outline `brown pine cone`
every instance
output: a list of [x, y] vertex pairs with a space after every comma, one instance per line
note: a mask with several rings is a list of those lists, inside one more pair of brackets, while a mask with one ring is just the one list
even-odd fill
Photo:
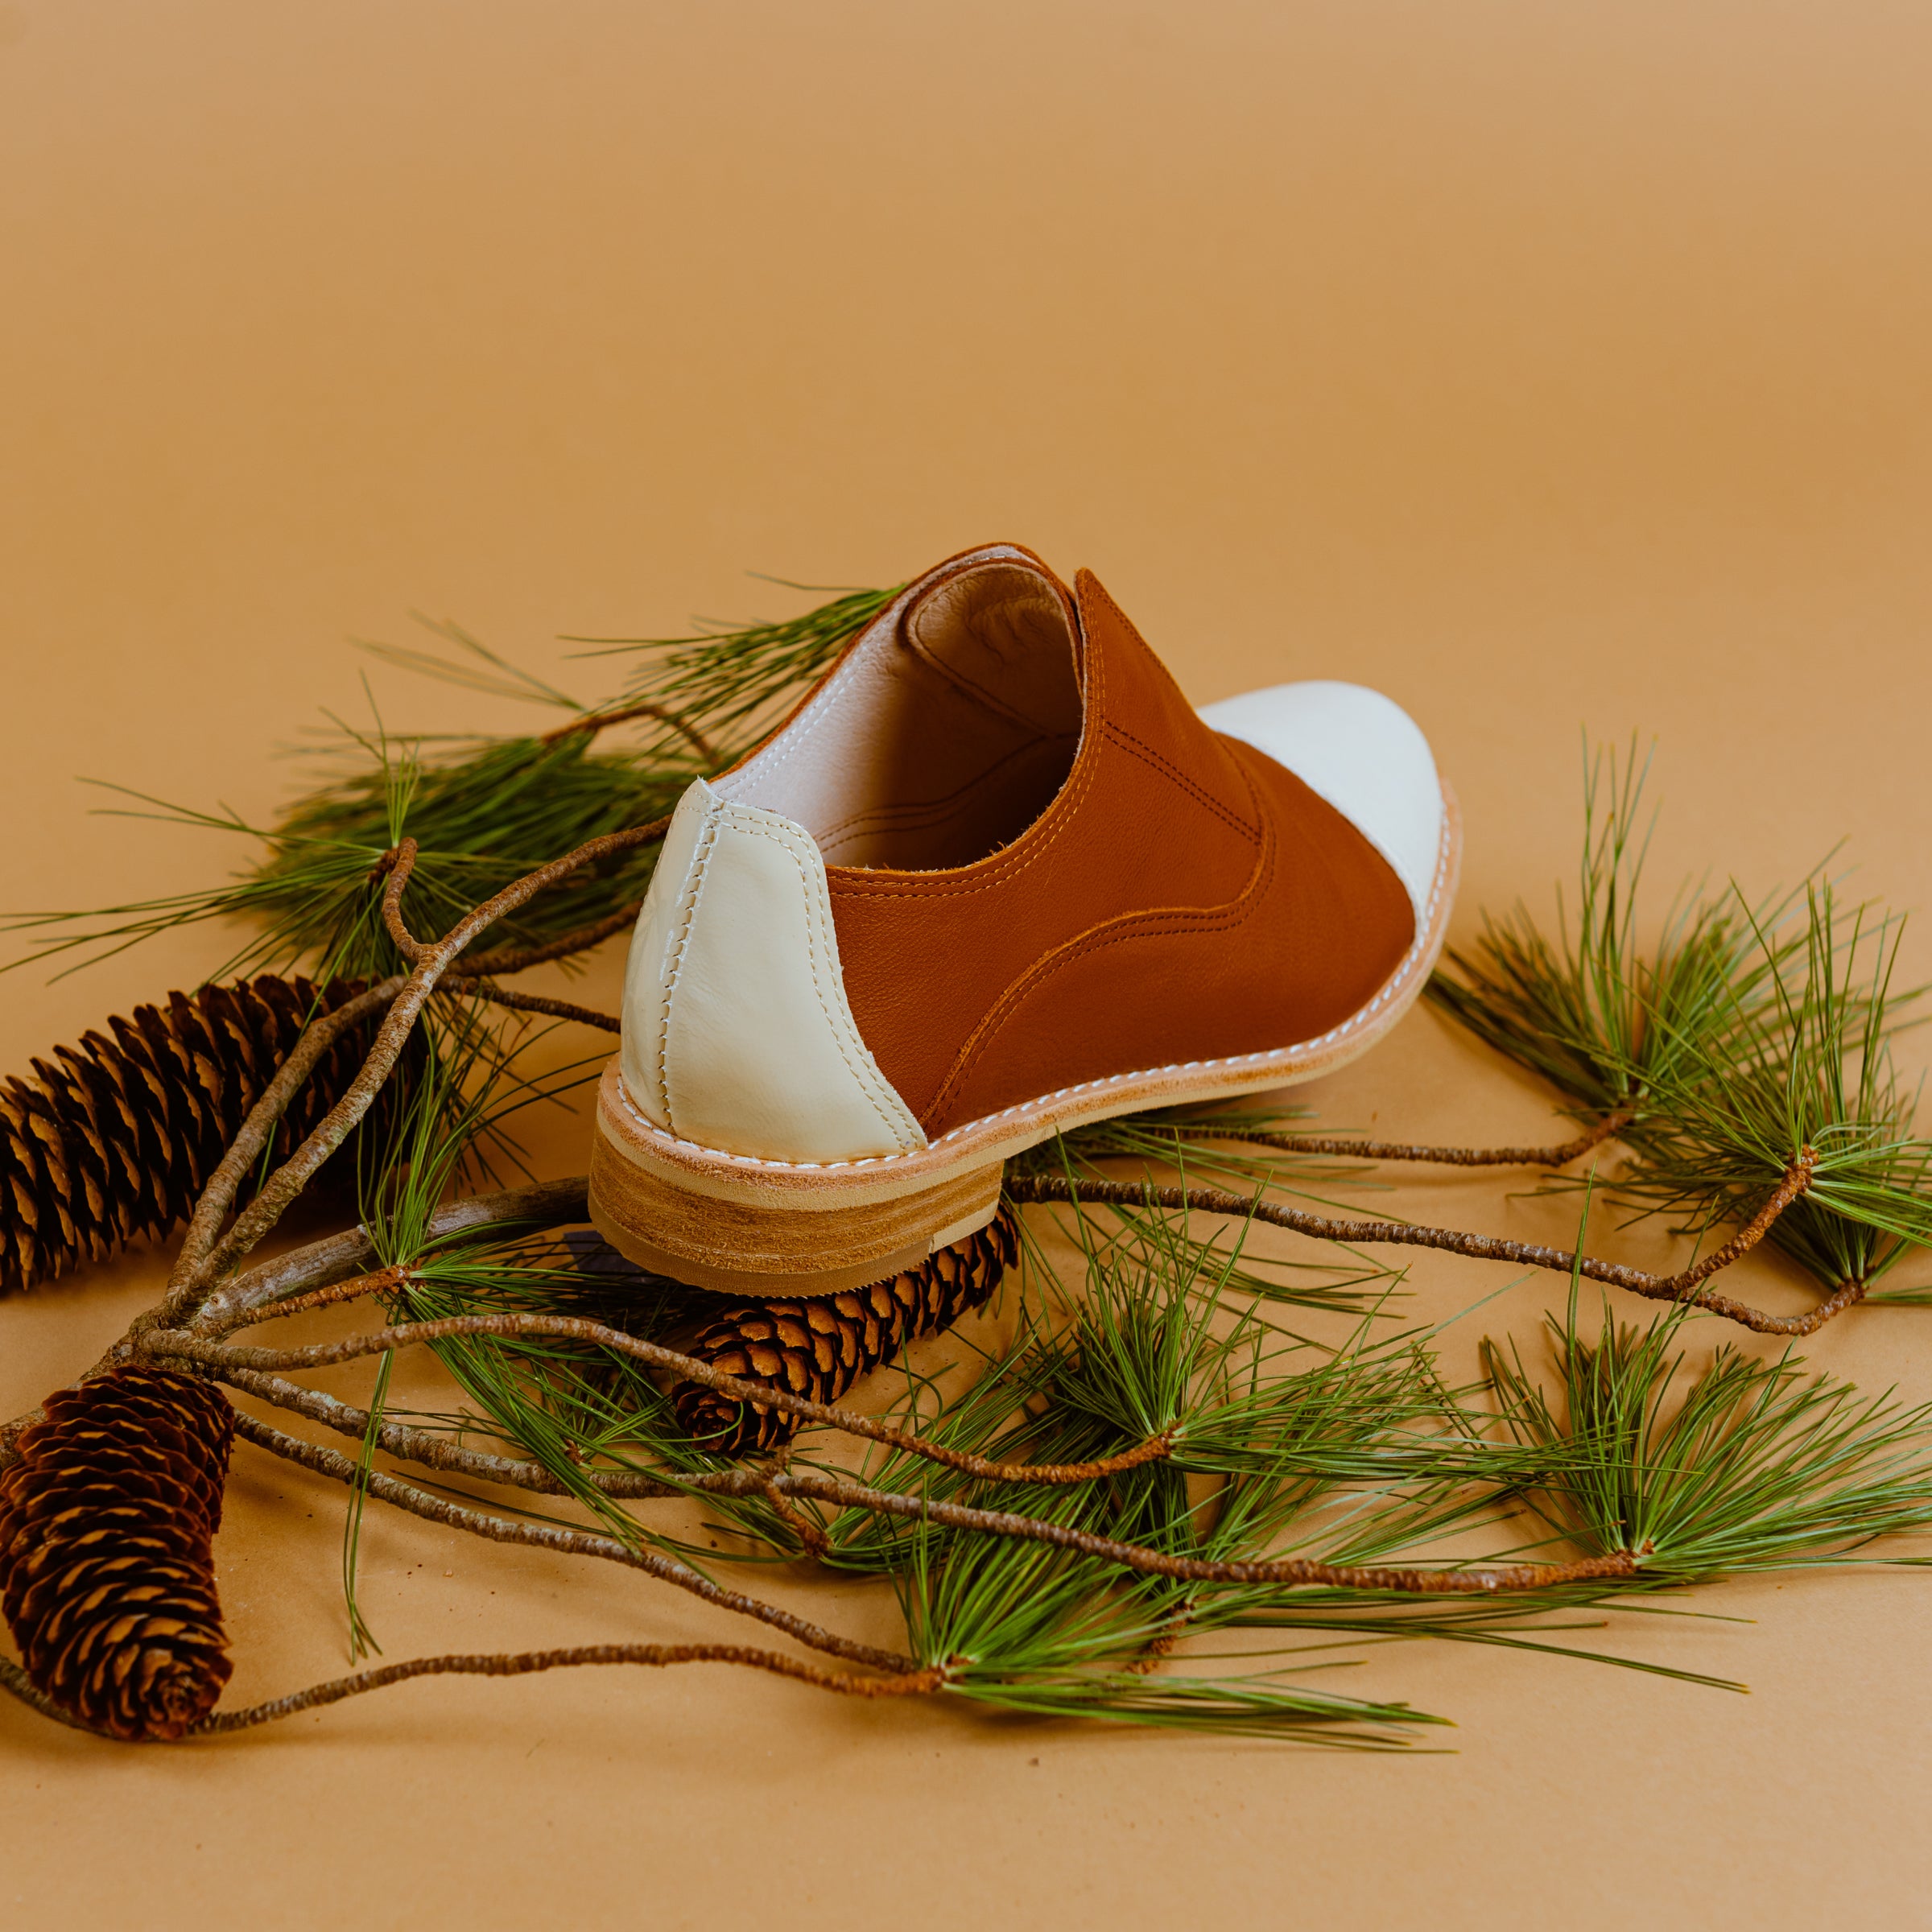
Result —
[[[143, 1005], [107, 1023], [114, 1038], [90, 1030], [79, 1047], [56, 1047], [52, 1061], [33, 1060], [34, 1080], [0, 1080], [0, 1295], [64, 1274], [82, 1261], [101, 1261], [138, 1236], [161, 1239], [187, 1217], [214, 1167], [312, 1013], [325, 1013], [361, 990], [361, 981], [335, 981], [319, 991], [307, 978], [268, 976], [168, 994], [165, 1006]], [[361, 1067], [374, 1021], [334, 1042], [284, 1116], [273, 1152], [279, 1161], [319, 1123]]]
[[[683, 1351], [748, 1382], [761, 1381], [822, 1403], [836, 1402], [864, 1374], [890, 1361], [908, 1340], [947, 1327], [964, 1313], [985, 1302], [1018, 1254], [1018, 1233], [1013, 1209], [1004, 1201], [992, 1222], [966, 1240], [934, 1254], [921, 1266], [852, 1292], [836, 1295], [729, 1304]], [[696, 1381], [683, 1381], [672, 1388], [671, 1402], [679, 1422], [700, 1446], [729, 1455], [769, 1449], [789, 1440], [799, 1425], [790, 1414], [753, 1405], [748, 1408]]]
[[46, 1418], [19, 1438], [20, 1459], [0, 1476], [0, 1604], [35, 1686], [89, 1728], [126, 1741], [177, 1739], [213, 1708], [231, 1672], [211, 1560], [234, 1430], [233, 1413], [225, 1395], [211, 1384], [138, 1366], [118, 1369], [48, 1400]]

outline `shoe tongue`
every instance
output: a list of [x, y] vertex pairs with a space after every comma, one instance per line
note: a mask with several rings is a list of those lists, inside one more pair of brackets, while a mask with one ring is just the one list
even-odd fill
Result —
[[925, 593], [908, 611], [903, 634], [906, 646], [947, 679], [978, 700], [1050, 736], [1077, 735], [1082, 719], [1077, 630], [1069, 593], [1043, 566], [1016, 557], [993, 557], [944, 578]]

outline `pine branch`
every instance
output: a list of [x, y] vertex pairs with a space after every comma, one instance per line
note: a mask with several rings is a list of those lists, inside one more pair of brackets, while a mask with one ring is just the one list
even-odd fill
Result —
[[196, 1363], [218, 1375], [231, 1369], [274, 1372], [329, 1367], [407, 1347], [469, 1336], [535, 1335], [584, 1342], [669, 1370], [744, 1405], [774, 1408], [963, 1472], [985, 1480], [1019, 1480], [1050, 1484], [1087, 1483], [1170, 1453], [1171, 1443], [1158, 1434], [1118, 1456], [1098, 1463], [1011, 1465], [963, 1455], [869, 1418], [721, 1373], [708, 1364], [597, 1322], [553, 1316], [501, 1315], [452, 1317], [436, 1321], [400, 1323], [340, 1341], [290, 1349], [242, 1348], [205, 1340], [180, 1330], [152, 1328], [140, 1339], [142, 1352], [159, 1359]]
[[[374, 919], [369, 874], [403, 836], [414, 838], [423, 857], [417, 890], [436, 923], [448, 923], [552, 854], [668, 815], [687, 784], [733, 762], [794, 693], [818, 675], [898, 594], [892, 590], [849, 592], [791, 620], [623, 645], [642, 660], [629, 696], [587, 707], [521, 671], [452, 624], [429, 625], [453, 654], [365, 646], [398, 667], [508, 700], [532, 700], [572, 712], [568, 723], [543, 733], [442, 739], [336, 727], [323, 754], [328, 775], [267, 825], [175, 805], [107, 786], [132, 815], [225, 832], [259, 845], [263, 854], [227, 886], [82, 912], [26, 912], [0, 924], [29, 941], [18, 964], [74, 956], [83, 964], [161, 933], [212, 921], [242, 919], [256, 934], [209, 976], [305, 964], [319, 976], [379, 978], [395, 969], [397, 957]], [[615, 852], [504, 921], [502, 956], [477, 967], [491, 973], [572, 953], [629, 925], [647, 886], [655, 852], [649, 845]]]
[[[728, 764], [757, 741], [795, 694], [823, 675], [847, 647], [892, 605], [905, 587], [880, 589], [850, 589], [794, 619], [741, 626], [713, 625], [681, 638], [572, 638], [566, 640], [602, 647], [590, 655], [642, 657], [630, 679], [631, 704], [660, 707], [681, 720], [700, 721], [709, 736], [729, 748]], [[787, 589], [821, 591], [827, 587], [787, 584]]]
[[1769, 1363], [1720, 1348], [1678, 1400], [1670, 1392], [1683, 1363], [1678, 1312], [1662, 1315], [1641, 1331], [1615, 1324], [1606, 1309], [1600, 1340], [1580, 1339], [1575, 1294], [1565, 1320], [1550, 1319], [1550, 1338], [1562, 1395], [1554, 1406], [1511, 1351], [1486, 1342], [1485, 1363], [1501, 1412], [1521, 1441], [1561, 1454], [1531, 1501], [1554, 1530], [1586, 1548], [1636, 1550], [1653, 1573], [1695, 1579], [1835, 1560], [1875, 1538], [1932, 1525], [1932, 1404], [1905, 1410], [1887, 1399], [1864, 1400], [1845, 1383], [1803, 1375], [1802, 1361], [1788, 1355]]
[[1686, 1045], [1652, 1095], [1653, 1116], [1613, 1189], [1620, 1199], [1695, 1225], [1736, 1215], [1780, 1166], [1779, 1144], [1794, 1134], [1817, 1152], [1806, 1195], [1772, 1232], [1772, 1241], [1831, 1292], [1856, 1282], [1868, 1287], [1912, 1249], [1932, 1241], [1932, 1144], [1913, 1137], [1910, 1121], [1918, 1095], [1898, 1080], [1889, 1046], [1901, 1001], [1890, 992], [1901, 930], [1893, 919], [1868, 925], [1864, 908], [1856, 909], [1845, 933], [1830, 887], [1810, 889], [1800, 972], [1782, 975], [1775, 999], [1757, 1009], [1733, 1009], [1719, 1055], [1706, 1042]]
[[1370, 1161], [1463, 1166], [1535, 1166], [1556, 1168], [1566, 1166], [1616, 1137], [1633, 1120], [1634, 1109], [1626, 1107], [1616, 1109], [1579, 1135], [1560, 1143], [1482, 1147], [1397, 1142], [1364, 1138], [1298, 1134], [1247, 1129], [1236, 1125], [1218, 1128], [1212, 1121], [1195, 1125], [1193, 1133], [1200, 1138], [1225, 1138], [1298, 1154], [1340, 1157]]
[[929, 1694], [943, 1686], [946, 1673], [939, 1667], [881, 1678], [830, 1671], [778, 1653], [730, 1645], [703, 1644], [682, 1645], [614, 1644], [518, 1653], [450, 1654], [417, 1658], [336, 1679], [236, 1711], [215, 1713], [188, 1734], [195, 1736], [223, 1735], [258, 1726], [419, 1678], [440, 1675], [518, 1676], [563, 1668], [615, 1666], [666, 1667], [691, 1663], [724, 1663], [753, 1669], [835, 1694], [870, 1699]]
[[382, 1472], [363, 1472], [356, 1461], [327, 1447], [301, 1441], [237, 1410], [236, 1434], [279, 1457], [351, 1488], [363, 1485], [369, 1496], [420, 1517], [489, 1541], [592, 1558], [638, 1570], [720, 1608], [763, 1622], [811, 1648], [872, 1668], [897, 1672], [915, 1668], [906, 1657], [841, 1637], [782, 1608], [720, 1586], [687, 1564], [611, 1537], [566, 1527], [523, 1522], [450, 1501]]
[[1078, 1183], [1044, 1175], [1017, 1177], [1006, 1183], [1009, 1196], [1022, 1203], [1106, 1204], [1134, 1210], [1154, 1207], [1203, 1212], [1259, 1221], [1322, 1239], [1340, 1242], [1411, 1245], [1587, 1277], [1649, 1298], [1683, 1302], [1765, 1334], [1807, 1333], [1860, 1298], [1852, 1289], [1800, 1317], [1776, 1317], [1705, 1288], [1709, 1276], [1734, 1262], [1765, 1236], [1782, 1212], [1810, 1186], [1816, 1161], [1811, 1150], [1801, 1148], [1751, 1221], [1714, 1254], [1668, 1277], [1566, 1250], [1465, 1232], [1396, 1221], [1319, 1216], [1254, 1197], [1244, 1198], [1218, 1190], [1189, 1189], [1105, 1181]]

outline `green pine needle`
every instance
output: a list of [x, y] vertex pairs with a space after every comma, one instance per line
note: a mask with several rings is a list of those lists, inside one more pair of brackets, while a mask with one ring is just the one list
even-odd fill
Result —
[[345, 1518], [342, 1561], [343, 1586], [349, 1634], [349, 1661], [353, 1666], [366, 1655], [382, 1653], [362, 1614], [358, 1599], [358, 1578], [361, 1539], [365, 1505], [378, 1437], [385, 1413], [394, 1356], [392, 1351], [381, 1356], [369, 1412], [369, 1422], [363, 1438]]
[[[1768, 1238], [1827, 1288], [1878, 1279], [1913, 1249], [1932, 1242], [1932, 1147], [1910, 1132], [1918, 1093], [1900, 1080], [1890, 1051], [1900, 1001], [1891, 992], [1901, 923], [1853, 910], [1847, 931], [1828, 884], [1807, 890], [1808, 920], [1796, 968], [1777, 972], [1768, 1001], [1732, 1004], [1719, 1048], [1708, 1038], [1686, 1042], [1652, 1090], [1653, 1111], [1614, 1189], [1618, 1197], [1698, 1226], [1748, 1217], [1775, 1188], [1803, 1147], [1817, 1157], [1810, 1186], [1773, 1224]], [[1777, 943], [1760, 934], [1761, 956], [1769, 960]]]
[[[649, 702], [700, 729], [730, 762], [764, 735], [791, 700], [830, 668], [842, 651], [888, 608], [905, 587], [899, 585], [879, 589], [848, 588], [795, 618], [745, 625], [711, 625], [679, 638], [572, 638], [567, 640], [601, 647], [583, 655], [641, 657], [630, 681], [625, 702]], [[661, 750], [674, 743], [677, 729], [666, 724], [645, 749]], [[828, 588], [767, 579], [788, 589], [821, 593]]]
[[1639, 825], [1645, 768], [1628, 755], [1597, 753], [1586, 768], [1584, 849], [1575, 931], [1562, 912], [1552, 940], [1521, 906], [1504, 920], [1485, 919], [1480, 939], [1430, 980], [1430, 997], [1468, 1030], [1558, 1088], [1586, 1121], [1629, 1113], [1618, 1135], [1630, 1158], [1608, 1183], [1612, 1196], [1639, 1216], [1659, 1212], [1693, 1233], [1748, 1219], [1770, 1197], [1806, 1146], [1817, 1162], [1808, 1189], [1771, 1226], [1769, 1243], [1802, 1265], [1828, 1293], [1848, 1282], [1873, 1282], [1932, 1236], [1932, 1146], [1912, 1132], [1918, 1095], [1898, 1078], [1890, 1046], [1924, 989], [1894, 987], [1901, 921], [1864, 906], [1840, 910], [1831, 881], [1816, 876], [1753, 906], [1735, 887], [1712, 899], [1690, 889], [1678, 894], [1653, 951], [1639, 947], [1637, 902], [1649, 823]]
[[1649, 760], [1638, 761], [1635, 740], [1623, 757], [1599, 749], [1585, 764], [1583, 839], [1574, 926], [1560, 890], [1556, 937], [1548, 937], [1521, 902], [1501, 919], [1484, 914], [1480, 938], [1468, 952], [1451, 948], [1426, 991], [1433, 1003], [1496, 1050], [1542, 1077], [1571, 1100], [1586, 1125], [1628, 1108], [1645, 1118], [1653, 1089], [1674, 1077], [1686, 1057], [1722, 1051], [1726, 1032], [1776, 995], [1778, 971], [1797, 941], [1776, 939], [1796, 895], [1775, 896], [1744, 917], [1728, 898], [1712, 902], [1686, 888], [1669, 907], [1658, 943], [1647, 953], [1639, 942], [1639, 889], [1654, 818], [1642, 809]]
[[1788, 1355], [1768, 1362], [1722, 1345], [1679, 1393], [1686, 1361], [1681, 1333], [1694, 1311], [1674, 1308], [1641, 1327], [1616, 1324], [1606, 1305], [1600, 1339], [1589, 1343], [1579, 1335], [1574, 1293], [1566, 1319], [1550, 1323], [1558, 1393], [1553, 1402], [1511, 1348], [1485, 1344], [1486, 1364], [1501, 1412], [1521, 1442], [1556, 1455], [1550, 1475], [1530, 1492], [1530, 1505], [1555, 1532], [1595, 1554], [1632, 1551], [1649, 1576], [1703, 1581], [1732, 1574], [1843, 1562], [1877, 1538], [1932, 1526], [1932, 1404], [1907, 1410], [1887, 1397], [1868, 1398], [1830, 1376], [1806, 1374], [1802, 1360]]

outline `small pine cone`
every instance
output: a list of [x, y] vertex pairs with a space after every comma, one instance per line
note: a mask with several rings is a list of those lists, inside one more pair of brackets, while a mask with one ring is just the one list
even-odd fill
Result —
[[31, 1681], [49, 1699], [91, 1729], [128, 1741], [178, 1739], [213, 1708], [231, 1672], [211, 1559], [235, 1424], [226, 1396], [210, 1384], [147, 1368], [122, 1368], [49, 1399], [46, 1418], [19, 1438], [20, 1459], [0, 1476], [0, 1603]]
[[[864, 1374], [890, 1361], [908, 1340], [947, 1328], [963, 1314], [985, 1303], [1018, 1255], [1018, 1232], [1013, 1208], [1003, 1201], [993, 1220], [974, 1235], [931, 1256], [923, 1265], [852, 1292], [826, 1296], [734, 1303], [708, 1324], [683, 1352], [746, 1381], [764, 1382], [820, 1403], [835, 1403]], [[795, 1418], [779, 1411], [741, 1405], [696, 1381], [683, 1381], [672, 1388], [671, 1402], [680, 1423], [700, 1445], [728, 1455], [770, 1449], [788, 1440], [799, 1426]]]
[[[336, 980], [319, 991], [307, 978], [268, 976], [168, 994], [165, 1006], [143, 1005], [107, 1023], [114, 1038], [90, 1030], [78, 1047], [56, 1047], [52, 1061], [33, 1060], [34, 1080], [0, 1080], [0, 1296], [64, 1274], [80, 1261], [102, 1260], [137, 1236], [162, 1238], [187, 1218], [213, 1170], [312, 1014], [327, 1012], [360, 990], [362, 982]], [[357, 1075], [369, 1046], [374, 1022], [334, 1042], [283, 1117], [273, 1152], [279, 1161], [312, 1131]]]

